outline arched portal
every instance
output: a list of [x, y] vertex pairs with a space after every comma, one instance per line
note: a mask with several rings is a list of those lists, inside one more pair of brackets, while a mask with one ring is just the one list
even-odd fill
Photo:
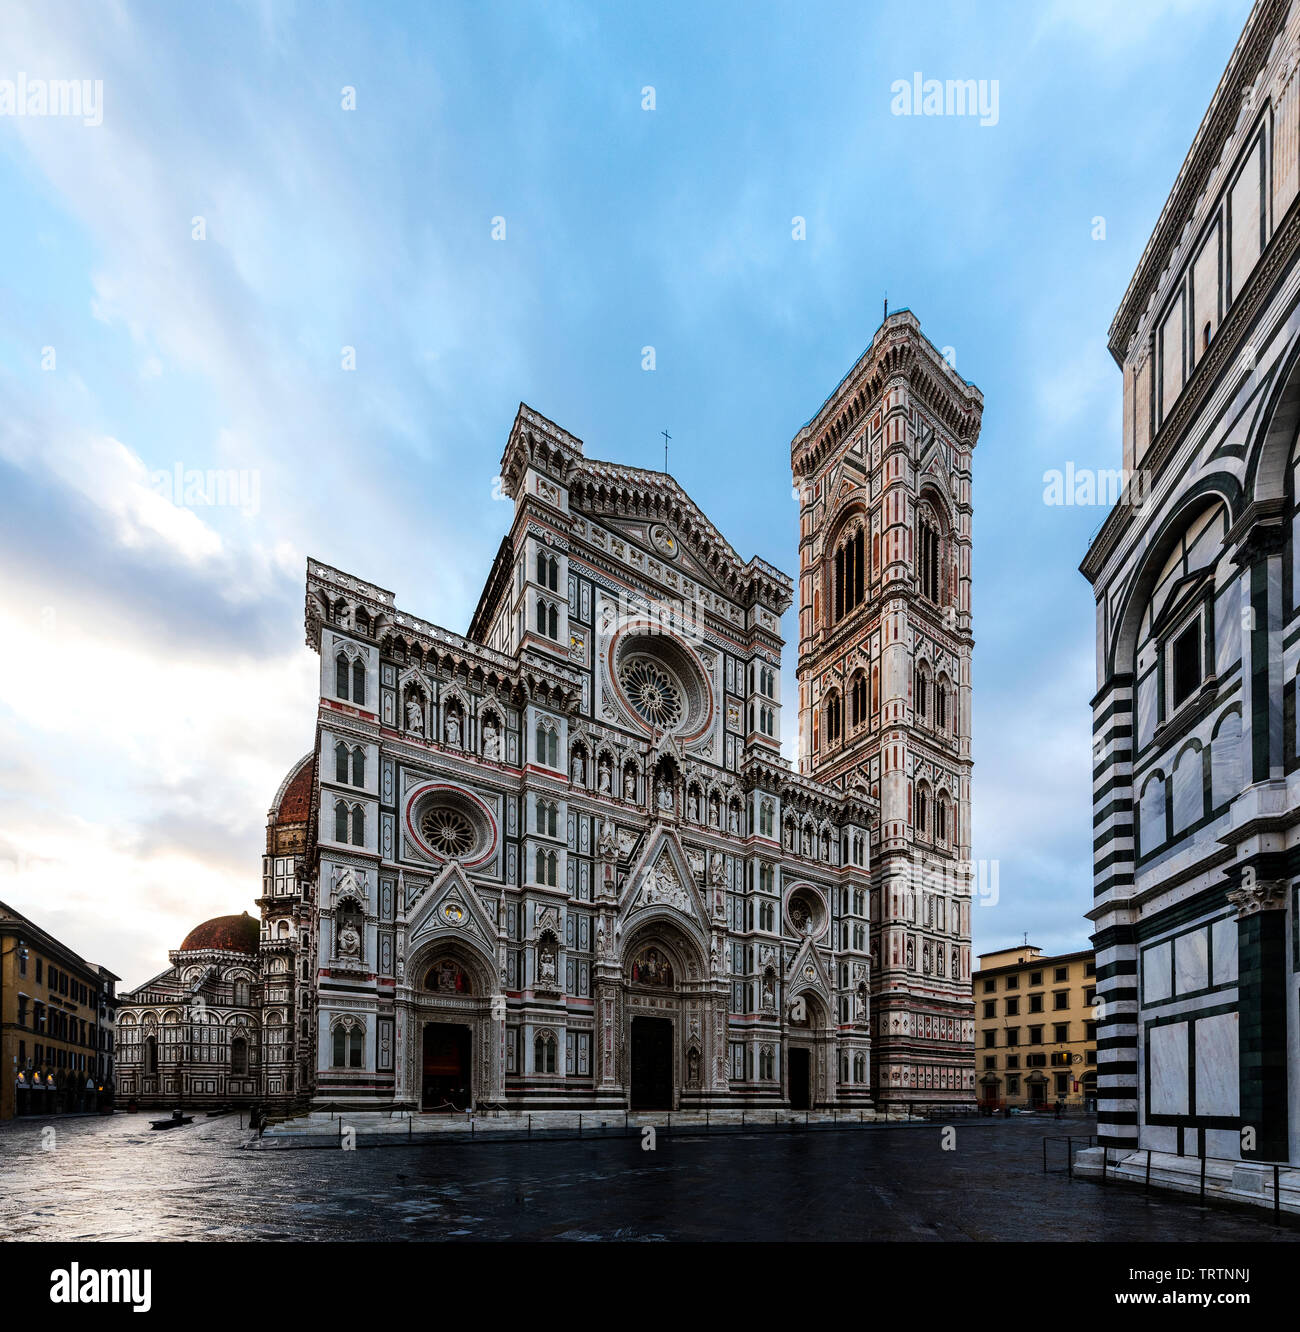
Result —
[[420, 1112], [445, 1112], [497, 1108], [504, 1104], [504, 1079], [501, 1054], [504, 1019], [501, 1005], [492, 1003], [497, 990], [495, 969], [485, 954], [463, 939], [439, 936], [421, 945], [411, 956], [396, 998], [398, 1066], [396, 1070], [397, 1100]]
[[810, 1109], [833, 1102], [835, 1098], [835, 1065], [829, 1010], [819, 993], [809, 988], [792, 993], [786, 1015], [786, 1047], [784, 1092], [791, 1109]]
[[671, 920], [660, 917], [641, 923], [626, 939], [621, 949], [622, 1081], [630, 1109], [670, 1110], [705, 1099], [714, 1084], [715, 1012], [721, 997], [713, 993], [700, 945]]

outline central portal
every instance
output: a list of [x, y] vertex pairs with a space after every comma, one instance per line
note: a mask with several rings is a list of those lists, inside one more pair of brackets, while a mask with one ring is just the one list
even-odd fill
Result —
[[788, 1049], [789, 1091], [790, 1105], [792, 1109], [809, 1109], [811, 1101], [811, 1068], [810, 1051], [806, 1048], [795, 1046]]
[[667, 1018], [633, 1017], [631, 1025], [631, 1109], [636, 1110], [671, 1110], [673, 1087], [672, 1065], [673, 1059], [673, 1022]]
[[436, 1111], [464, 1111], [471, 1107], [471, 1035], [469, 1027], [460, 1024], [430, 1023], [425, 1025], [423, 1033], [423, 1069], [421, 1109]]

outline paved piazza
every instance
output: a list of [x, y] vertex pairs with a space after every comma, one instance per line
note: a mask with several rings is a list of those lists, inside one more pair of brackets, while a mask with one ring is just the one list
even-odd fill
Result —
[[204, 1121], [162, 1134], [151, 1132], [145, 1116], [53, 1120], [54, 1150], [42, 1150], [42, 1124], [31, 1119], [0, 1124], [0, 1238], [23, 1240], [549, 1239], [710, 1240], [934, 1240], [1293, 1241], [1300, 1231], [1246, 1211], [1201, 1208], [1193, 1201], [1042, 1173], [1042, 1137], [1092, 1131], [1092, 1122], [1012, 1121], [956, 1126], [956, 1150], [942, 1151], [940, 1124], [705, 1135], [687, 1132], [660, 1135], [655, 1152], [642, 1151], [639, 1139], [450, 1142], [338, 1149], [243, 1150], [247, 1135], [232, 1117]]

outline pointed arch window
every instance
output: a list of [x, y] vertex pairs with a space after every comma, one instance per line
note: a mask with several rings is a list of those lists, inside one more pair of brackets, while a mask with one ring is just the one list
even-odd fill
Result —
[[348, 660], [342, 652], [335, 657], [336, 674], [335, 691], [337, 696], [344, 700], [349, 700], [349, 684], [350, 670]]
[[363, 748], [355, 747], [352, 752], [351, 761], [351, 770], [352, 784], [356, 786], [365, 786], [365, 753]]
[[351, 839], [352, 845], [364, 846], [365, 836], [365, 814], [363, 806], [357, 805], [352, 809], [351, 824], [352, 834]]
[[366, 701], [366, 671], [364, 661], [359, 658], [352, 663], [352, 703], [364, 706]]
[[867, 714], [866, 681], [864, 673], [860, 672], [854, 677], [851, 688], [851, 717], [853, 726], [859, 726], [865, 722]]
[[942, 543], [939, 523], [927, 504], [921, 511], [917, 521], [916, 555], [918, 581], [921, 595], [938, 605], [945, 601], [941, 579], [941, 559]]
[[348, 840], [349, 816], [348, 807], [344, 802], [338, 801], [335, 805], [335, 817], [334, 840], [345, 844]]
[[829, 698], [825, 705], [825, 727], [827, 743], [832, 744], [840, 739], [841, 727], [841, 698], [837, 692]]
[[837, 547], [834, 556], [834, 587], [833, 591], [834, 618], [836, 622], [857, 608], [864, 600], [864, 534], [860, 527], [851, 534], [845, 537]]
[[941, 731], [948, 730], [949, 692], [946, 680], [941, 679], [936, 682], [935, 697], [935, 725]]
[[335, 745], [336, 769], [336, 782], [347, 783], [349, 778], [349, 756], [347, 747], [344, 743], [340, 742]]
[[534, 1056], [535, 1072], [540, 1073], [556, 1073], [556, 1052], [557, 1044], [554, 1035], [549, 1032], [542, 1032], [535, 1037], [534, 1046]]

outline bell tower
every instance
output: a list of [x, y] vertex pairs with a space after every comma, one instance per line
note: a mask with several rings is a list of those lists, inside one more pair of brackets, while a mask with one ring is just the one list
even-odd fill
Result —
[[877, 1104], [971, 1099], [975, 1084], [970, 942], [973, 868], [970, 857], [971, 520], [971, 459], [980, 429], [983, 397], [926, 338], [910, 310], [888, 314], [865, 353], [791, 444], [793, 478], [800, 497], [798, 708], [800, 772], [845, 790], [860, 786], [879, 799], [879, 824], [871, 832], [871, 973], [873, 1092]]

